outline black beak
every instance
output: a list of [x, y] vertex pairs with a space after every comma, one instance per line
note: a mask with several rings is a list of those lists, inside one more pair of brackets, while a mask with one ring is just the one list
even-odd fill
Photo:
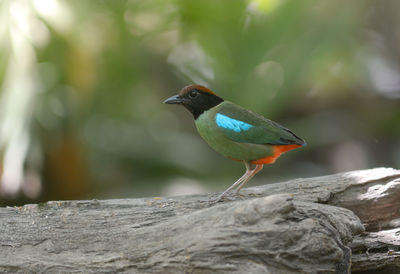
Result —
[[184, 100], [181, 96], [177, 95], [176, 95], [174, 96], [173, 96], [165, 100], [163, 103], [170, 104], [183, 104]]

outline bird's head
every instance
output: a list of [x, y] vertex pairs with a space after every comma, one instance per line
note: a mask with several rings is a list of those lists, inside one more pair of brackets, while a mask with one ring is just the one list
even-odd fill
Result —
[[178, 95], [173, 96], [164, 101], [164, 103], [169, 104], [177, 104], [182, 105], [192, 113], [196, 120], [203, 112], [208, 110], [224, 101], [223, 99], [219, 97], [213, 92], [209, 89], [203, 86], [199, 85], [190, 85], [185, 87], [180, 91]]

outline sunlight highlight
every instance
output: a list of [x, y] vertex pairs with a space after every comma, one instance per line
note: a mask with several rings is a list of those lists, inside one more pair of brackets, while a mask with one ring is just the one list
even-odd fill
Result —
[[37, 89], [36, 56], [33, 40], [35, 30], [33, 27], [36, 19], [28, 1], [16, 0], [11, 3], [8, 15], [7, 29], [3, 34], [2, 41], [4, 38], [10, 51], [7, 69], [3, 81], [1, 88], [0, 105], [0, 146], [3, 152], [2, 167], [2, 172], [0, 179], [0, 194], [7, 196], [14, 196], [19, 192], [24, 181], [24, 168], [30, 141], [30, 127]]
[[177, 67], [179, 71], [187, 77], [193, 82], [203, 85], [207, 86], [214, 78], [214, 72], [210, 63], [212, 62], [211, 58], [207, 56], [203, 50], [196, 42], [192, 41], [187, 43], [181, 44], [175, 47], [173, 51], [168, 55], [167, 62]]
[[251, 0], [249, 4], [249, 9], [251, 10], [255, 10], [255, 9], [263, 12], [268, 13], [272, 12], [281, 4], [282, 0]]
[[358, 199], [362, 200], [366, 199], [365, 200], [377, 199], [385, 196], [388, 195], [388, 191], [392, 188], [396, 188], [399, 184], [400, 186], [400, 180], [395, 180], [391, 182], [384, 185], [381, 184], [372, 186], [368, 188], [367, 192], [362, 194], [358, 195]]
[[62, 33], [65, 33], [70, 30], [72, 26], [74, 21], [74, 17], [72, 12], [68, 6], [64, 2], [57, 0], [32, 0], [34, 7], [39, 14], [47, 21], [58, 31]]

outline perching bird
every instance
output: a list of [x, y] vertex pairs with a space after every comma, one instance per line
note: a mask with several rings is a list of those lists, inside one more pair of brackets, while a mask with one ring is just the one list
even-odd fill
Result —
[[[192, 113], [194, 117], [197, 129], [202, 138], [216, 151], [225, 156], [234, 160], [243, 162], [246, 166], [246, 170], [245, 174], [219, 196], [217, 201], [223, 197], [232, 189], [237, 187], [237, 192], [257, 173], [262, 169], [264, 164], [272, 164], [284, 152], [306, 145], [305, 141], [286, 128], [262, 116], [250, 111], [231, 102], [225, 101], [209, 89], [200, 85], [190, 85], [183, 88], [178, 95], [173, 96], [164, 101], [164, 103], [182, 105]], [[252, 170], [252, 165], [256, 166]]]

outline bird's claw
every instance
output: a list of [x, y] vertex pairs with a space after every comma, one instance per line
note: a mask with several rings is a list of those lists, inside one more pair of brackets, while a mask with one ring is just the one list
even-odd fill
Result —
[[236, 192], [235, 194], [231, 195], [228, 193], [224, 193], [224, 194], [219, 196], [211, 202], [214, 203], [224, 202], [228, 201], [229, 202], [237, 200], [238, 197], [242, 199], [244, 197]]

